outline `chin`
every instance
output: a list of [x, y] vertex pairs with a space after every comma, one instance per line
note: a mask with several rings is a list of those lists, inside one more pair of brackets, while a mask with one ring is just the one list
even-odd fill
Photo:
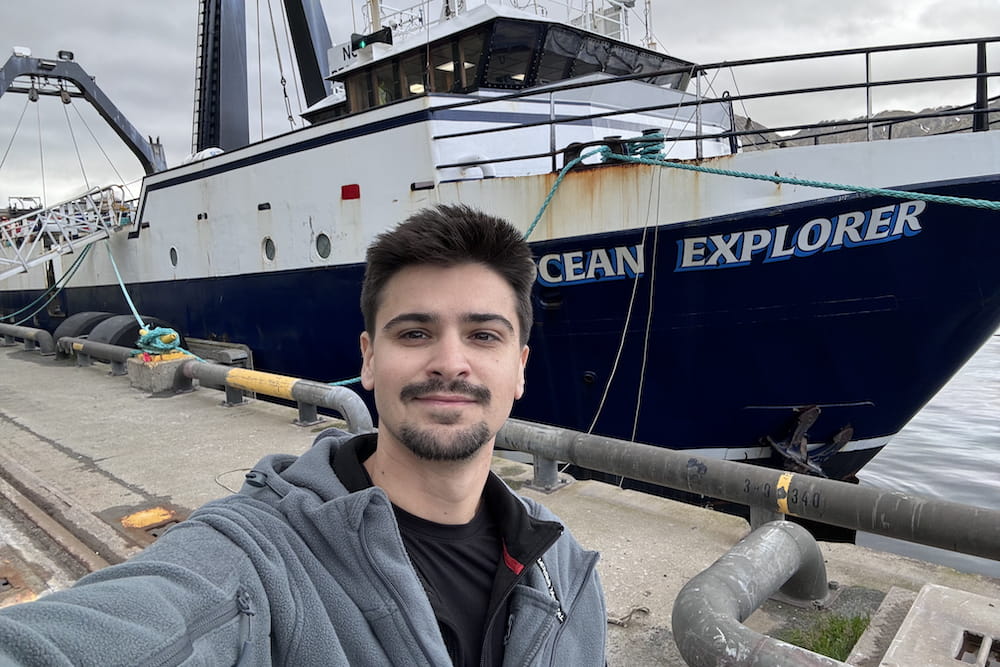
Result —
[[484, 448], [492, 439], [493, 434], [485, 422], [459, 425], [422, 427], [406, 424], [401, 426], [398, 437], [399, 441], [420, 459], [432, 461], [450, 461], [457, 462], [470, 460]]

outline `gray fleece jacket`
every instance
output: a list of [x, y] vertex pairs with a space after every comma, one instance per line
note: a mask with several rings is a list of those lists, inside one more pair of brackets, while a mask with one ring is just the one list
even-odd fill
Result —
[[[300, 457], [273, 454], [259, 462], [239, 494], [208, 503], [128, 562], [90, 574], [70, 589], [0, 611], [0, 665], [296, 665], [450, 665], [433, 610], [404, 549], [389, 499], [377, 486], [350, 494], [331, 469], [331, 453], [351, 436], [338, 437], [325, 437]], [[606, 616], [603, 596], [595, 568], [598, 557], [564, 532], [539, 560], [526, 565], [511, 594], [504, 665], [605, 665]], [[514, 496], [532, 518], [554, 520], [553, 514], [530, 500]]]

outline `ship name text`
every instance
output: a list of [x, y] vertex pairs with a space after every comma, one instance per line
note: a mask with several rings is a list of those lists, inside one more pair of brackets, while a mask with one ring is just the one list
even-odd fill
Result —
[[927, 206], [925, 201], [915, 200], [865, 211], [848, 212], [828, 218], [817, 218], [809, 221], [796, 230], [790, 231], [789, 225], [704, 236], [688, 237], [677, 241], [678, 253], [675, 271], [685, 271], [730, 268], [749, 265], [756, 261], [769, 263], [810, 256], [814, 254], [889, 242], [917, 235], [922, 231], [919, 218]]
[[643, 275], [644, 269], [643, 245], [639, 245], [614, 247], [546, 254], [538, 262], [538, 281], [545, 286], [588, 283], [598, 281], [632, 278]]

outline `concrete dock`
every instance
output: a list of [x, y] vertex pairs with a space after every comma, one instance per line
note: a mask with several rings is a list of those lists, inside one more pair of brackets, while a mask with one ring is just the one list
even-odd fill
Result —
[[[131, 387], [127, 377], [111, 377], [105, 364], [77, 368], [72, 360], [58, 360], [16, 347], [0, 347], [0, 500], [16, 504], [18, 494], [32, 498], [95, 549], [94, 563], [117, 562], [142, 548], [171, 517], [158, 521], [152, 530], [122, 527], [122, 519], [162, 507], [179, 520], [206, 501], [228, 494], [241, 486], [243, 475], [262, 455], [277, 452], [297, 454], [309, 447], [315, 433], [333, 423], [305, 428], [294, 425], [295, 409], [261, 401], [233, 408], [221, 407], [222, 393], [209, 389], [158, 399]], [[609, 616], [609, 660], [611, 665], [683, 665], [671, 635], [671, 609], [678, 591], [689, 579], [705, 569], [749, 532], [749, 525], [739, 518], [591, 481], [575, 482], [548, 496], [521, 488], [557, 513], [583, 545], [602, 552], [600, 571], [606, 591]], [[745, 622], [754, 629], [773, 636], [785, 628], [807, 626], [820, 614], [873, 614], [892, 591], [876, 622], [883, 641], [851, 664], [876, 665], [899, 625], [909, 604], [925, 584], [932, 583], [1000, 600], [1000, 580], [958, 572], [944, 567], [851, 545], [822, 543], [829, 579], [838, 582], [840, 594], [830, 611], [804, 610], [769, 601]], [[530, 467], [497, 457], [494, 469], [517, 488], [530, 477]], [[0, 604], [11, 602], [0, 588]]]

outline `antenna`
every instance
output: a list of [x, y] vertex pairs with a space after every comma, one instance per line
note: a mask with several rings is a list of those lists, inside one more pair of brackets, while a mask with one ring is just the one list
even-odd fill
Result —
[[655, 40], [652, 35], [652, 0], [645, 0], [644, 23], [645, 30], [644, 43], [647, 48], [655, 50], [657, 46]]

